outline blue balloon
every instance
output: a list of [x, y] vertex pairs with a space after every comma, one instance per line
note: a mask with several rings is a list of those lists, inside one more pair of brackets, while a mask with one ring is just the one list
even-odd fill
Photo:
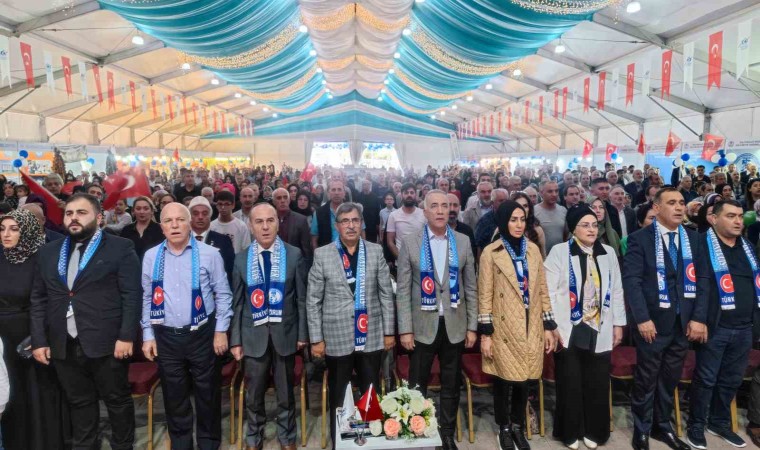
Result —
[[151, 164], [152, 166], [156, 166], [157, 165], [157, 161], [156, 160], [153, 160], [152, 162], [151, 160]]
[[613, 153], [611, 156], [611, 158], [613, 161], [618, 159], [618, 155], [619, 156], [617, 153]]
[[726, 166], [728, 164], [728, 160], [724, 157], [721, 157], [718, 162], [718, 165], [722, 167]]
[[167, 165], [167, 161], [163, 160], [162, 159], [161, 164], [165, 166]]
[[691, 156], [687, 153], [681, 155], [681, 160], [684, 161], [689, 161], [690, 157]]
[[23, 165], [23, 161], [20, 159], [15, 159], [13, 162], [13, 166], [16, 168], [21, 168]]
[[25, 159], [28, 158], [29, 154], [27, 150], [23, 150], [23, 149], [19, 151], [19, 155], [20, 157]]
[[93, 165], [95, 164], [95, 159], [91, 157], [89, 159], [88, 157], [86, 161], [90, 164]]
[[130, 163], [130, 167], [136, 167], [137, 163], [136, 161], [131, 161]]

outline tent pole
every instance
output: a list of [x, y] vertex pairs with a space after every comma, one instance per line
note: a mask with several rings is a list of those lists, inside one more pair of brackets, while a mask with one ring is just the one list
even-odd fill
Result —
[[621, 132], [635, 143], [636, 143], [636, 139], [632, 137], [609, 119], [604, 115], [596, 108], [594, 108], [594, 111], [601, 117], [610, 124]]
[[113, 135], [141, 114], [141, 111], [138, 111], [129, 119], [118, 127], [112, 132], [103, 138], [99, 140], [99, 143], [101, 143], [107, 139], [109, 137]]
[[1, 111], [0, 112], [0, 116], [1, 116], [6, 112], [12, 108], [14, 106], [19, 103], [37, 89], [36, 85], [35, 87], [27, 91], [25, 94], [15, 101]]
[[159, 131], [171, 121], [167, 119], [164, 124], [163, 124], [159, 127], [151, 132], [135, 144], [138, 145], [142, 142], [148, 138], [153, 134]]
[[675, 115], [671, 112], [665, 107], [653, 98], [651, 96], [647, 96], [647, 97], [674, 119], [677, 121], [693, 134], [701, 139], [701, 135], [700, 134], [696, 132]]
[[76, 121], [87, 113], [96, 106], [100, 105], [98, 104], [100, 103], [93, 103], [92, 105], [83, 112], [74, 118], [72, 119], [65, 125], [61, 128], [56, 131], [52, 134], [48, 136], [48, 140], [70, 126], [72, 123]]

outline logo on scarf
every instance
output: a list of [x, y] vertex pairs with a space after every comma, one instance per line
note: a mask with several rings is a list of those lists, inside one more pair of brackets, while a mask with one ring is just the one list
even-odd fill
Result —
[[357, 322], [357, 327], [361, 333], [366, 333], [367, 331], [368, 319], [367, 314], [363, 313], [358, 317]]
[[760, 288], [760, 274], [758, 274], [755, 278], [755, 286], [758, 288]]
[[346, 254], [343, 254], [342, 258], [343, 262], [344, 269], [349, 269], [350, 267], [350, 262]]
[[264, 302], [264, 293], [261, 289], [257, 289], [252, 292], [251, 297], [251, 301], [252, 305], [256, 308], [260, 308], [263, 306]]
[[282, 300], [282, 294], [280, 290], [278, 289], [273, 289], [269, 291], [269, 301], [270, 305], [274, 305], [279, 304]]
[[422, 282], [422, 286], [421, 286], [424, 292], [428, 295], [429, 295], [433, 294], [434, 290], [434, 283], [431, 277], [425, 277]]
[[160, 306], [163, 303], [164, 299], [164, 293], [163, 289], [159, 286], [157, 286], [154, 291], [153, 298], [153, 302], [156, 306]]
[[696, 282], [696, 277], [695, 268], [693, 263], [691, 263], [687, 266], [686, 271], [686, 275], [691, 282]]
[[203, 303], [200, 295], [195, 298], [195, 306], [196, 310], [200, 311], [200, 310], [203, 305]]
[[734, 292], [734, 288], [732, 279], [730, 275], [726, 274], [721, 277], [720, 281], [720, 285], [723, 290], [727, 293], [732, 293]]
[[575, 293], [571, 292], [570, 293], [570, 303], [571, 309], [574, 309], [576, 307], [577, 303], [577, 296]]

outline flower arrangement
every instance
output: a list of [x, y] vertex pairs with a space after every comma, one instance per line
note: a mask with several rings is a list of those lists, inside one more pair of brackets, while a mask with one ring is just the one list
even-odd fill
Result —
[[379, 421], [370, 424], [370, 432], [375, 436], [379, 436], [383, 431], [387, 439], [395, 439], [399, 437], [410, 439], [423, 436], [428, 437], [435, 436], [438, 432], [438, 425], [435, 415], [436, 409], [431, 399], [424, 398], [420, 391], [409, 388], [405, 381], [400, 388], [383, 396], [380, 402], [380, 407], [383, 413], [383, 422], [381, 427]]

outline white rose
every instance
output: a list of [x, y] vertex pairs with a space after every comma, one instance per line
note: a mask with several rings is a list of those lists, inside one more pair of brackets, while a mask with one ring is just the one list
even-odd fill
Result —
[[425, 429], [424, 434], [427, 437], [432, 437], [437, 435], [438, 431], [438, 426], [437, 419], [433, 416], [429, 418], [428, 419], [428, 427]]
[[376, 437], [377, 436], [381, 434], [383, 430], [383, 426], [382, 421], [378, 420], [374, 420], [376, 421], [371, 421], [369, 424], [369, 429], [371, 434]]
[[411, 411], [415, 414], [421, 414], [425, 409], [425, 400], [421, 396], [419, 397], [413, 397], [411, 400], [409, 404]]
[[411, 399], [419, 398], [423, 398], [423, 396], [421, 392], [417, 390], [409, 390], [409, 395]]
[[398, 410], [398, 404], [395, 398], [386, 396], [381, 402], [380, 406], [382, 410], [386, 415], [390, 415]]

